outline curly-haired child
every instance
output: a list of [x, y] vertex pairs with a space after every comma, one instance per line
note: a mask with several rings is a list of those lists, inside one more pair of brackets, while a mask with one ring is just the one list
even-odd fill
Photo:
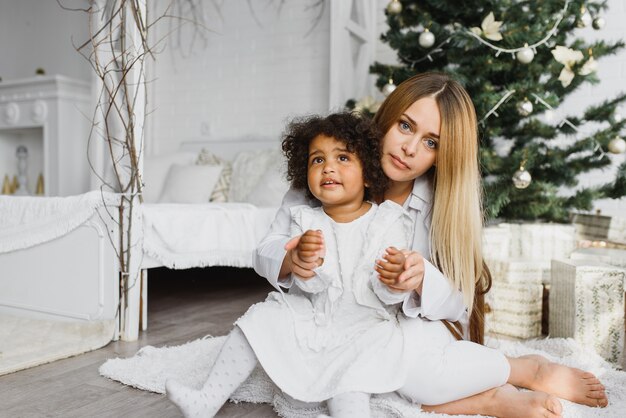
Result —
[[381, 283], [374, 265], [384, 263], [384, 275], [398, 275], [403, 272], [404, 256], [399, 249], [408, 247], [413, 223], [402, 207], [390, 201], [378, 205], [368, 200], [381, 195], [387, 183], [381, 167], [378, 146], [380, 141], [369, 120], [352, 113], [337, 113], [324, 117], [314, 116], [292, 122], [284, 136], [282, 146], [288, 161], [287, 176], [295, 189], [304, 189], [320, 203], [320, 207], [298, 206], [291, 209], [291, 236], [302, 235], [297, 250], [301, 259], [319, 264], [312, 279], [294, 278], [294, 285], [287, 294], [272, 291], [266, 301], [252, 306], [237, 322], [225, 342], [204, 386], [196, 391], [172, 381], [166, 383], [167, 395], [189, 417], [215, 415], [225, 401], [249, 376], [258, 362], [276, 385], [293, 398], [306, 402], [326, 401], [332, 417], [369, 417], [369, 394], [393, 392], [405, 383], [409, 352], [397, 315], [404, 296], [395, 294]]

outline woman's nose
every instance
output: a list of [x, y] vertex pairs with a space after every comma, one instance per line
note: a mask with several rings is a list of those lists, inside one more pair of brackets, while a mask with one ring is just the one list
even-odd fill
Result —
[[417, 147], [418, 141], [417, 139], [412, 139], [402, 144], [402, 149], [407, 156], [414, 157], [417, 151]]

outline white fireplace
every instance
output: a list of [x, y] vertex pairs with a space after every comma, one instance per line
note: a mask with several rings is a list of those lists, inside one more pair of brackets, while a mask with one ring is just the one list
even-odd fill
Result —
[[18, 173], [16, 151], [18, 146], [23, 145], [28, 148], [27, 173], [27, 188], [30, 194], [35, 194], [38, 177], [42, 173], [44, 182], [44, 195], [49, 196], [65, 196], [83, 193], [89, 190], [90, 169], [87, 158], [88, 142], [92, 116], [90, 83], [58, 75], [0, 82], [0, 181], [7, 176], [12, 180]]

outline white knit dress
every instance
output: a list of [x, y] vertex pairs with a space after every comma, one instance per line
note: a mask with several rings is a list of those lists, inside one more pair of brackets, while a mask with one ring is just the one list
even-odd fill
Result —
[[402, 207], [392, 202], [384, 202], [379, 206], [375, 205], [364, 215], [350, 223], [336, 223], [319, 208], [300, 206], [292, 208], [292, 237], [309, 229], [323, 230], [326, 252], [323, 265], [317, 269], [315, 277], [306, 281], [295, 278], [295, 284], [288, 294], [271, 292], [265, 302], [254, 305], [236, 323], [243, 331], [265, 371], [279, 388], [297, 400], [309, 402], [326, 400], [345, 392], [385, 393], [394, 391], [401, 387], [406, 379], [409, 350], [398, 318], [400, 305], [387, 306], [376, 296], [375, 289], [380, 286], [374, 267], [375, 260], [381, 256], [387, 247], [408, 248], [412, 234], [412, 222]]

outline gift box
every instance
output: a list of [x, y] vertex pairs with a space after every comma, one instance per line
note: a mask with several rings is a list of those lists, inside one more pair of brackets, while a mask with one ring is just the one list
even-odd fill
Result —
[[587, 347], [592, 348], [608, 361], [616, 364], [621, 360], [624, 341], [624, 283], [626, 272], [619, 268], [595, 261], [572, 259], [568, 260], [552, 260], [549, 320], [550, 336], [555, 337], [570, 337]]
[[511, 258], [504, 260], [494, 260], [486, 259], [485, 261], [491, 272], [493, 281], [513, 284], [530, 283], [537, 284], [548, 283], [550, 278], [550, 271], [551, 265], [550, 260], [534, 260], [519, 258]]
[[591, 247], [589, 248], [580, 248], [574, 251], [570, 256], [570, 258], [580, 260], [591, 260], [626, 269], [626, 250], [610, 248], [597, 248]]
[[506, 283], [494, 281], [491, 289], [484, 298], [488, 307], [485, 317], [485, 327], [487, 332], [499, 334], [522, 339], [533, 338], [541, 335], [542, 298], [543, 286], [539, 283]]
[[586, 214], [573, 214], [573, 223], [577, 226], [578, 238], [592, 240], [603, 240], [622, 244], [626, 244], [626, 217], [609, 216]]

